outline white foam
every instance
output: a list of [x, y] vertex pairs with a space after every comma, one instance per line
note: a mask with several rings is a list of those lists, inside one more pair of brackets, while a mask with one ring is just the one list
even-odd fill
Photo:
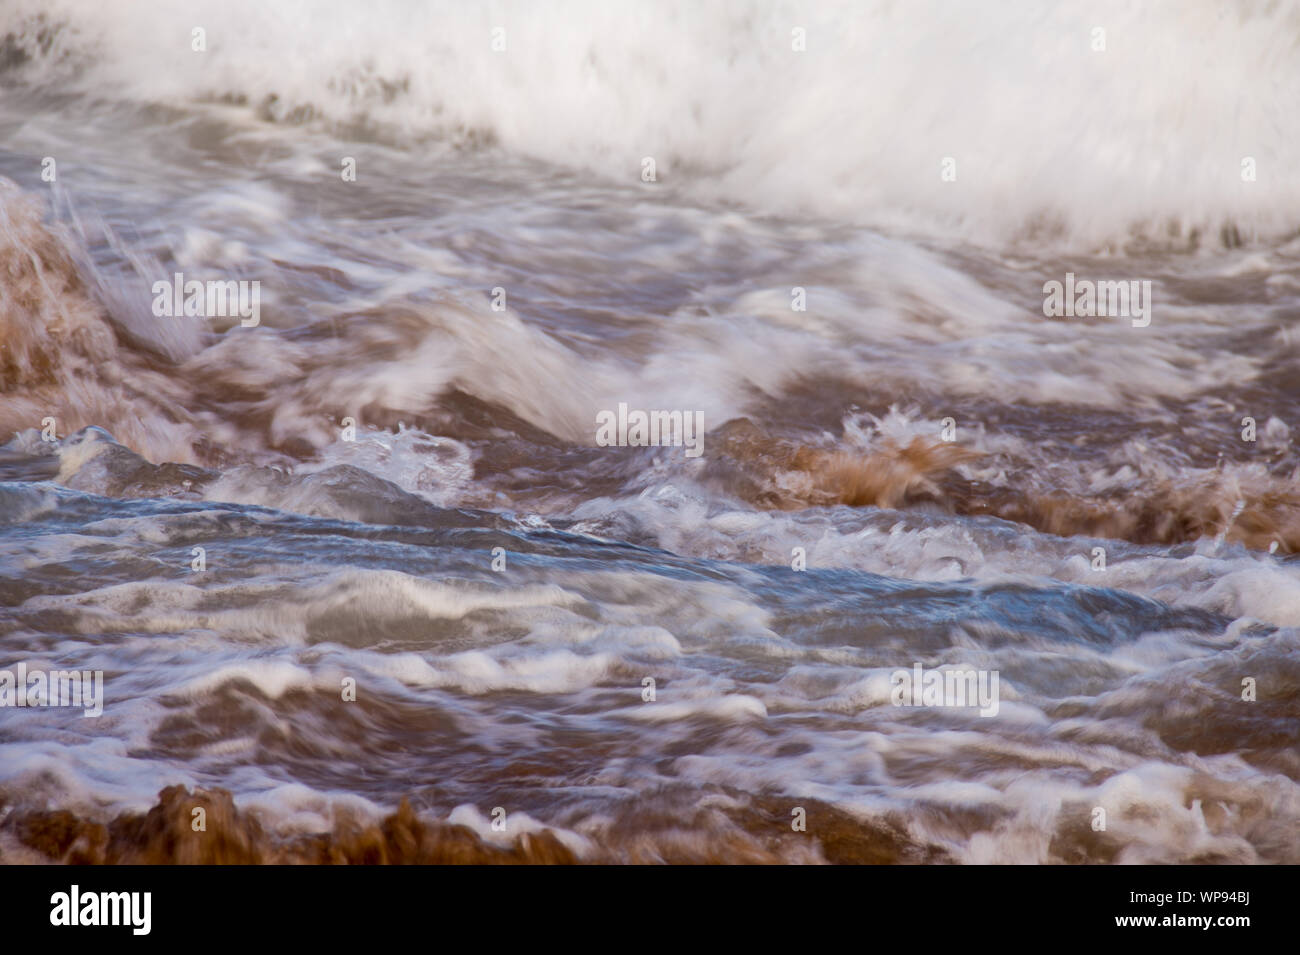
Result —
[[[661, 183], [687, 185], [770, 208], [1006, 237], [1037, 221], [1061, 223], [1080, 241], [1120, 239], [1138, 221], [1156, 231], [1170, 221], [1210, 231], [1229, 218], [1252, 230], [1290, 230], [1300, 210], [1300, 182], [1285, 173], [1300, 162], [1300, 137], [1288, 111], [1300, 95], [1294, 48], [1299, 12], [1288, 4], [1193, 2], [1147, 7], [1118, 2], [1042, 6], [1033, 0], [972, 4], [843, 0], [810, 8], [796, 2], [664, 2], [646, 10], [602, 3], [411, 4], [402, 0], [268, 5], [260, 0], [196, 0], [183, 6], [109, 5], [81, 0], [11, 0], [0, 19], [0, 29], [12, 29], [38, 12], [63, 25], [42, 57], [31, 27], [22, 39], [37, 57], [27, 77], [150, 102], [185, 103], [203, 96], [240, 95], [282, 118], [303, 105], [331, 119], [365, 118], [453, 136], [484, 132], [511, 150], [636, 183], [644, 156], [656, 157]], [[193, 28], [207, 30], [207, 52], [190, 49]], [[945, 156], [956, 160], [956, 181], [940, 179]], [[1243, 157], [1256, 160], [1256, 181], [1241, 179]], [[792, 51], [793, 29], [806, 30], [806, 52]], [[493, 52], [493, 30], [504, 30], [505, 51]]]

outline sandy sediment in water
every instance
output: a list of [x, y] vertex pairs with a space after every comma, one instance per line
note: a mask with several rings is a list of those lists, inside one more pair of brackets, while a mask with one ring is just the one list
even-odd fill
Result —
[[60, 439], [92, 424], [107, 429], [121, 442], [139, 450], [152, 459], [194, 463], [192, 431], [183, 424], [189, 388], [149, 356], [122, 343], [107, 314], [86, 285], [67, 241], [45, 223], [42, 203], [0, 177], [0, 433], [6, 437], [29, 428], [41, 429], [50, 417]]
[[[615, 863], [649, 864], [772, 863], [929, 863], [950, 861], [941, 849], [914, 844], [899, 824], [858, 819], [827, 805], [799, 799], [807, 814], [807, 832], [792, 831], [789, 801], [759, 798], [742, 810], [720, 813], [679, 806], [647, 806], [613, 822], [581, 857], [551, 830], [521, 834], [505, 845], [490, 843], [469, 827], [419, 816], [405, 799], [397, 810], [376, 821], [341, 814], [329, 832], [287, 835], [276, 832], [254, 813], [238, 809], [230, 793], [220, 789], [190, 791], [180, 785], [162, 790], [157, 804], [145, 813], [124, 812], [101, 822], [65, 809], [11, 809], [0, 824], [0, 863], [128, 864], [544, 864]], [[206, 811], [206, 831], [192, 831], [193, 809], [201, 807]]]
[[983, 456], [959, 445], [918, 437], [905, 444], [886, 439], [870, 450], [813, 448], [770, 436], [747, 419], [724, 424], [715, 440], [725, 458], [714, 470], [729, 490], [760, 506], [786, 510], [829, 505], [870, 506], [894, 509], [927, 506], [960, 515], [988, 515], [1024, 524], [1055, 536], [1084, 536], [1125, 540], [1139, 544], [1177, 544], [1217, 538], [1283, 554], [1300, 552], [1300, 494], [1295, 480], [1247, 470], [1207, 470], [1191, 472], [1180, 478], [1149, 481], [1139, 492], [1087, 495], [1034, 487], [1031, 482], [994, 486], [962, 479], [957, 467]]

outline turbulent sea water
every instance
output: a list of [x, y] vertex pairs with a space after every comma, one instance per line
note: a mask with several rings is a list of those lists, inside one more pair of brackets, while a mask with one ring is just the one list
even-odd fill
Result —
[[[0, 442], [0, 669], [103, 671], [103, 716], [63, 707], [0, 707], [0, 861], [395, 861], [1300, 862], [1300, 471], [1292, 439], [1300, 420], [1300, 126], [1300, 12], [1286, 4], [795, 3], [493, 4], [191, 2], [176, 4], [9, 0], [0, 11]], [[152, 285], [177, 273], [199, 280], [260, 282], [261, 319], [154, 315]], [[1151, 282], [1150, 321], [1045, 316], [1044, 283], [1079, 279]], [[702, 413], [704, 450], [600, 445], [596, 416], [620, 406]], [[894, 674], [916, 667], [997, 673], [998, 708], [894, 705]], [[207, 835], [188, 825], [196, 804], [212, 812]]]

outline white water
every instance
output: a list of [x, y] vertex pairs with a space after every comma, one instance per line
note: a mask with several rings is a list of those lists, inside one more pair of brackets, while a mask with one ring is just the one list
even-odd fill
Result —
[[[1291, 120], [1300, 94], [1300, 6], [1263, 0], [1049, 4], [1028, 0], [981, 4], [863, 0], [811, 2], [505, 3], [200, 0], [182, 5], [139, 0], [11, 0], [0, 14], [0, 31], [20, 29], [39, 14], [58, 29], [42, 54], [31, 29], [16, 44], [38, 56], [23, 69], [41, 85], [176, 107], [203, 98], [242, 97], [271, 117], [366, 121], [401, 137], [489, 138], [509, 150], [620, 182], [639, 182], [643, 157], [654, 157], [660, 184], [741, 202], [748, 207], [997, 241], [1045, 227], [1071, 245], [1112, 246], [1139, 228], [1158, 240], [1172, 227], [1210, 233], [1231, 222], [1246, 236], [1290, 232], [1300, 216], [1300, 127]], [[206, 52], [190, 49], [194, 28], [206, 30]], [[956, 160], [956, 181], [940, 180], [945, 157]], [[1254, 159], [1257, 180], [1242, 182], [1242, 160]], [[806, 51], [793, 51], [795, 28], [805, 29]]]

